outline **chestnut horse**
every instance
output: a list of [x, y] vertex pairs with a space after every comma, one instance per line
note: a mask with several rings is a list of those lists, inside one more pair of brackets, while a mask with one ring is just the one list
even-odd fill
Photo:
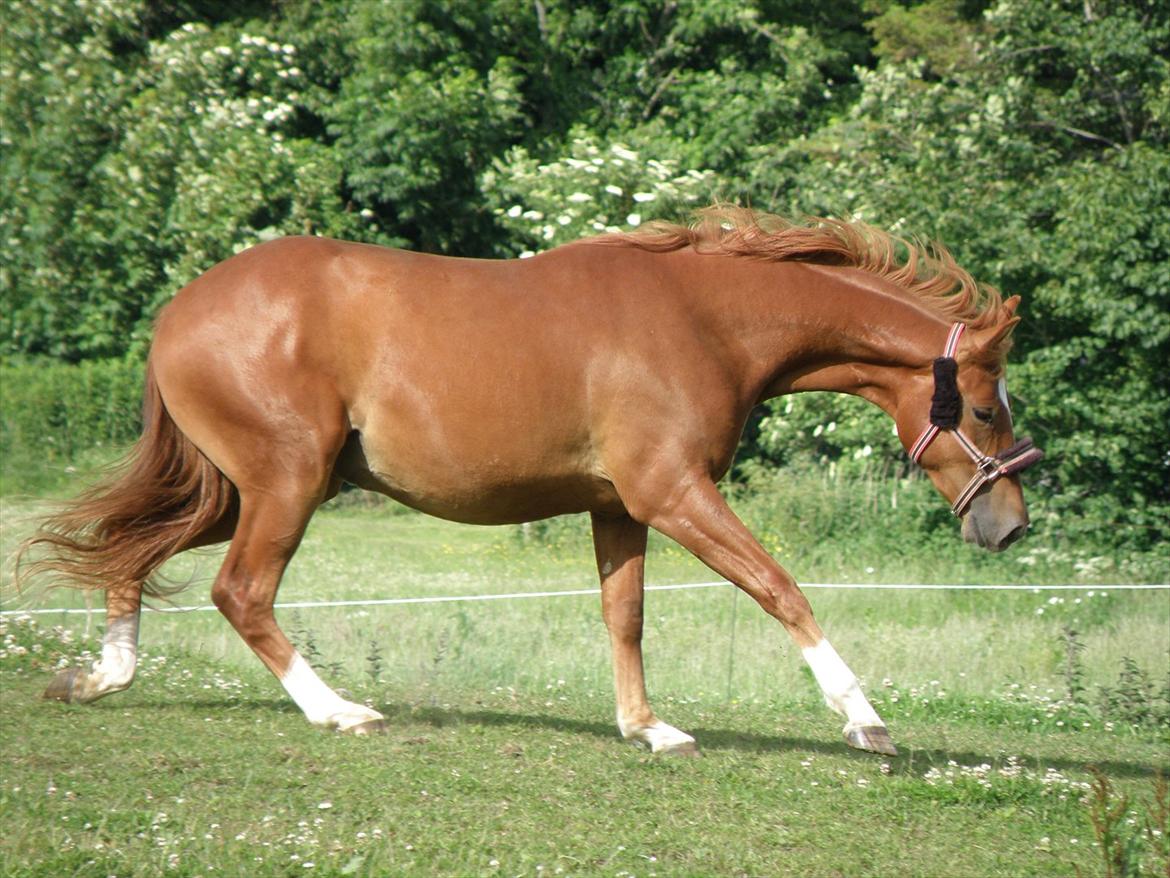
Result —
[[620, 734], [658, 751], [694, 752], [694, 738], [658, 719], [647, 699], [642, 669], [643, 565], [649, 526], [673, 539], [758, 602], [795, 640], [854, 748], [895, 753], [884, 724], [819, 626], [796, 581], [755, 540], [717, 491], [753, 405], [782, 394], [823, 389], [856, 394], [883, 408], [938, 490], [956, 505], [965, 539], [998, 551], [1022, 535], [1029, 523], [1016, 471], [1039, 453], [1015, 446], [1001, 374], [1017, 302], [976, 284], [943, 249], [910, 245], [863, 224], [817, 219], [801, 224], [732, 208], [710, 208], [692, 228], [659, 224], [637, 234], [600, 236], [515, 261], [457, 259], [312, 237], [293, 237], [262, 244], [218, 264], [180, 291], [159, 315], [147, 370], [144, 432], [119, 474], [52, 517], [24, 547], [37, 549], [23, 573], [48, 572], [76, 586], [106, 590], [107, 624], [100, 661], [58, 674], [45, 696], [84, 703], [129, 686], [134, 676], [141, 597], [162, 590], [150, 578], [163, 561], [186, 549], [231, 539], [212, 591], [214, 603], [314, 724], [360, 734], [384, 727], [381, 713], [341, 698], [309, 667], [274, 621], [273, 605], [281, 577], [314, 511], [346, 481], [439, 517], [476, 524], [516, 523], [587, 510], [592, 522], [604, 618], [611, 640]]

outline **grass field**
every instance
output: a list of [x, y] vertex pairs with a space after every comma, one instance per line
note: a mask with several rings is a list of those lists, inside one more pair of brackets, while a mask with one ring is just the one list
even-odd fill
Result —
[[[780, 627], [728, 587], [648, 594], [646, 646], [650, 695], [664, 719], [696, 735], [705, 755], [699, 759], [657, 758], [620, 742], [614, 727], [607, 643], [595, 596], [445, 604], [282, 610], [280, 621], [328, 679], [391, 717], [391, 732], [369, 740], [314, 731], [216, 613], [146, 614], [139, 679], [130, 691], [86, 707], [38, 701], [53, 667], [97, 647], [78, 615], [4, 619], [1, 653], [0, 873], [7, 875], [857, 875], [954, 876], [1107, 874], [1092, 815], [1091, 764], [1128, 800], [1114, 823], [1129, 865], [1162, 875], [1170, 859], [1156, 801], [1156, 775], [1170, 771], [1170, 592], [1116, 592], [1100, 584], [1109, 567], [1074, 566], [1025, 547], [1014, 556], [942, 555], [913, 563], [824, 545], [774, 548], [803, 581], [1076, 581], [1085, 587], [1068, 593], [809, 591], [817, 616], [878, 705], [902, 751], [895, 759], [851, 752]], [[460, 527], [380, 508], [321, 513], [288, 572], [281, 601], [585, 589], [595, 584], [590, 547], [578, 523], [522, 530]], [[648, 579], [659, 583], [710, 580], [711, 574], [676, 548], [653, 542]], [[177, 560], [172, 575], [195, 580], [178, 603], [204, 604], [215, 553]], [[0, 538], [6, 554], [23, 530], [20, 517], [38, 506], [9, 501]], [[60, 592], [23, 599], [21, 606], [83, 606], [78, 595]]]

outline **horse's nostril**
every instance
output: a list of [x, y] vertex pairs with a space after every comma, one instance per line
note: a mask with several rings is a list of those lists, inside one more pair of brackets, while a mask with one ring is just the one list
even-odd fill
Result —
[[1004, 549], [1018, 540], [1026, 533], [1028, 526], [1026, 523], [1018, 526], [1012, 530], [1003, 538], [998, 547], [1000, 549]]

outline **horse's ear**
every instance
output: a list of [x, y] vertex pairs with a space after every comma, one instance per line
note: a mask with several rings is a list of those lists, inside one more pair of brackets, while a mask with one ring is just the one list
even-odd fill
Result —
[[971, 359], [993, 362], [1000, 362], [1007, 345], [1007, 339], [1014, 328], [1022, 319], [1013, 315], [1020, 297], [1013, 297], [1004, 303], [1004, 310], [1008, 316], [1001, 322], [996, 325], [974, 332], [971, 344]]

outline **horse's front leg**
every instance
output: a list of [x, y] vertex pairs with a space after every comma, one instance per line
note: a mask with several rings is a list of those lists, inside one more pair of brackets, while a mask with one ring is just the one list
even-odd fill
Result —
[[108, 694], [129, 688], [134, 678], [137, 662], [137, 647], [141, 606], [142, 588], [140, 584], [112, 586], [106, 590], [106, 630], [102, 640], [101, 657], [88, 669], [74, 667], [59, 672], [49, 684], [44, 693], [46, 699], [83, 703], [92, 702]]
[[858, 680], [833, 648], [814, 619], [810, 605], [792, 577], [763, 549], [726, 503], [710, 479], [697, 474], [675, 489], [669, 502], [658, 508], [648, 509], [645, 517], [649, 524], [687, 548], [712, 569], [752, 596], [764, 610], [782, 623], [802, 651], [830, 707], [847, 720], [844, 730], [845, 741], [854, 748], [892, 755], [897, 754], [885, 726], [861, 690]]
[[617, 706], [617, 724], [624, 738], [650, 746], [651, 751], [690, 754], [697, 753], [694, 739], [689, 735], [657, 719], [648, 702], [645, 686], [641, 643], [643, 630], [644, 562], [647, 539], [647, 526], [634, 521], [626, 515], [606, 516], [594, 513], [592, 517], [594, 545], [601, 583], [603, 616], [610, 634]]

